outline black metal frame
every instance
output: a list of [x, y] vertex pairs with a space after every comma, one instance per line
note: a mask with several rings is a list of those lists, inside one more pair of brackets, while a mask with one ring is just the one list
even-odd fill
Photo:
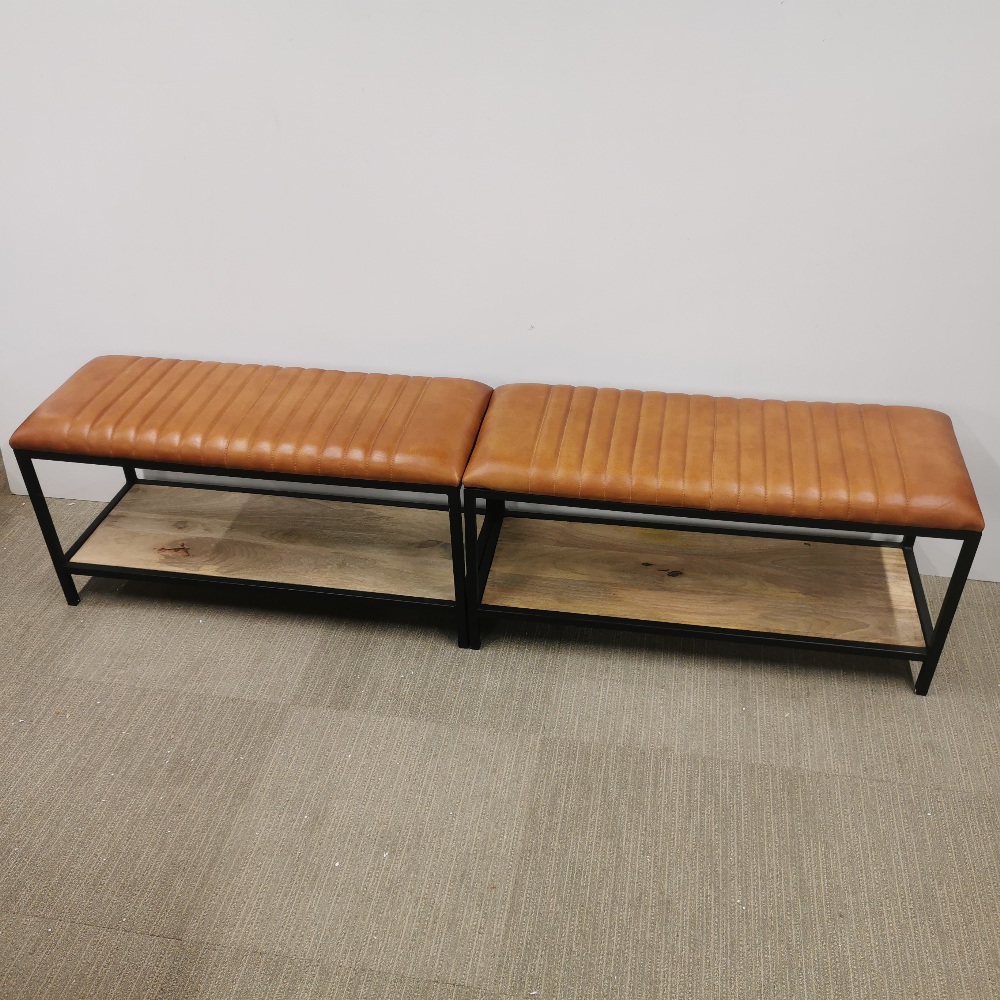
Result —
[[[387, 497], [357, 497], [311, 493], [295, 490], [206, 484], [193, 481], [176, 482], [137, 477], [136, 464], [119, 459], [56, 453], [15, 450], [14, 454], [52, 563], [68, 604], [77, 605], [81, 600], [73, 575], [139, 580], [167, 580], [199, 584], [236, 586], [454, 608], [458, 646], [469, 649], [464, 553], [463, 548], [461, 487], [312, 476], [142, 461], [142, 470], [321, 486], [332, 486], [387, 491]], [[219, 576], [79, 563], [73, 557], [136, 483], [166, 487], [187, 487], [327, 500], [331, 502], [357, 502], [438, 510], [448, 513], [455, 599], [449, 600]], [[34, 467], [35, 460], [71, 462], [123, 468], [125, 484], [68, 549], [63, 550]], [[444, 496], [443, 502], [411, 501], [393, 495], [401, 492]]]
[[[576, 499], [465, 488], [466, 603], [469, 615], [468, 635], [471, 648], [480, 648], [480, 618], [489, 616], [550, 620], [595, 626], [771, 644], [796, 648], [858, 653], [920, 662], [921, 666], [913, 689], [920, 695], [927, 695], [981, 538], [980, 532], [914, 528], [909, 526], [833, 521], [816, 521]], [[757, 631], [492, 605], [481, 603], [505, 517], [523, 517], [634, 526], [896, 548], [902, 549], [925, 644], [917, 647]], [[917, 537], [937, 537], [961, 541], [962, 545], [936, 622], [932, 621], [913, 550]], [[657, 521], [558, 512], [508, 510], [509, 503], [589, 510], [606, 513], [656, 515]], [[676, 517], [696, 521], [731, 522], [742, 527], [675, 522]], [[875, 534], [901, 537], [899, 542], [883, 542], [859, 536]], [[808, 533], [771, 530], [767, 528], [807, 529]], [[478, 525], [478, 515], [485, 513], [481, 531]]]
[[[360, 497], [320, 495], [294, 490], [138, 479], [135, 464], [119, 459], [56, 453], [14, 450], [15, 456], [49, 554], [68, 605], [81, 602], [73, 575], [142, 580], [171, 580], [202, 585], [216, 584], [454, 608], [458, 643], [461, 648], [479, 649], [481, 616], [502, 616], [574, 622], [580, 624], [882, 656], [922, 663], [913, 689], [920, 695], [927, 695], [981, 538], [980, 532], [914, 528], [908, 526], [768, 517], [468, 489], [455, 486], [324, 477], [142, 461], [141, 468], [152, 471], [384, 491], [388, 496]], [[923, 648], [788, 634], [489, 605], [481, 603], [505, 517], [531, 517], [684, 530], [901, 548], [925, 642]], [[75, 562], [74, 556], [137, 482], [164, 487], [176, 486], [430, 509], [448, 512], [455, 597], [454, 601], [394, 594]], [[68, 549], [63, 550], [34, 467], [36, 459], [120, 467], [126, 483]], [[913, 550], [917, 536], [959, 540], [962, 544], [936, 623], [932, 621]], [[560, 512], [507, 510], [509, 502], [598, 511], [598, 517]], [[404, 500], [393, 493], [442, 495], [443, 503]], [[601, 513], [656, 515], [657, 521], [601, 516]], [[881, 542], [859, 536], [873, 534], [900, 536], [899, 542]], [[481, 532], [476, 524], [481, 500], [486, 510]], [[775, 527], [808, 530], [808, 534], [769, 530]], [[737, 523], [740, 527], [699, 524], [705, 521]], [[816, 534], [816, 529], [845, 535]], [[676, 523], [679, 517], [696, 523]]]

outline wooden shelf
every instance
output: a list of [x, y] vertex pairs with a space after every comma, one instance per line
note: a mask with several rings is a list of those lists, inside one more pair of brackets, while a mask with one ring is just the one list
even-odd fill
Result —
[[454, 583], [447, 511], [179, 487], [139, 485], [134, 486], [74, 556], [73, 563], [292, 584], [454, 601]]
[[924, 648], [924, 641], [902, 550], [898, 548], [730, 535], [691, 531], [509, 517], [504, 521], [483, 601], [485, 605], [553, 611]]

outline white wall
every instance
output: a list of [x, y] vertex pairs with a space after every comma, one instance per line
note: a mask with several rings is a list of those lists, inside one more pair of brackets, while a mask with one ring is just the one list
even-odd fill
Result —
[[[1000, 526], [1000, 404], [997, 400], [1000, 237], [1000, 4], [914, 0], [719, 0], [715, 2], [318, 2], [291, 0], [85, 3], [6, 0], [0, 9], [0, 437], [4, 439], [41, 398], [92, 355], [118, 352], [473, 376], [491, 382], [541, 380], [783, 397], [916, 403], [951, 412], [989, 521]], [[45, 481], [53, 495], [94, 496], [110, 483], [65, 466]], [[1000, 580], [1000, 530], [988, 531], [974, 574]]]

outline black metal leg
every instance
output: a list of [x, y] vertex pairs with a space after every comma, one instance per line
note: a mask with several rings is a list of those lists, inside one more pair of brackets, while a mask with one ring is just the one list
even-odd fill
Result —
[[920, 669], [914, 690], [919, 696], [927, 694], [941, 655], [977, 550], [981, 536], [977, 534], [966, 539], [963, 543], [943, 602], [935, 624], [931, 640], [927, 648], [927, 656]]
[[906, 564], [911, 589], [921, 627], [925, 647], [929, 646], [933, 637], [934, 626], [932, 621], [914, 552], [912, 546], [905, 546], [902, 550]]
[[125, 477], [126, 483], [131, 484], [135, 484], [138, 480], [136, 468], [134, 465], [126, 464], [122, 466]]
[[485, 516], [479, 533], [476, 552], [479, 587], [477, 593], [480, 599], [485, 588], [499, 538], [506, 511], [506, 503], [503, 498], [487, 495]]
[[80, 604], [80, 597], [71, 575], [65, 568], [65, 555], [33, 465], [32, 459], [23, 453], [15, 451], [15, 455], [37, 520], [57, 576], [68, 604], [74, 606]]
[[478, 531], [476, 502], [478, 496], [473, 492], [466, 489], [464, 498], [465, 514], [466, 593], [469, 648], [479, 649], [481, 644], [479, 613]]
[[466, 582], [465, 577], [465, 562], [462, 531], [462, 507], [460, 489], [456, 488], [448, 493], [449, 524], [451, 541], [458, 644], [460, 648], [470, 648]]
[[506, 508], [506, 501], [501, 497], [489, 496], [486, 501], [486, 516], [491, 519], [503, 519]]

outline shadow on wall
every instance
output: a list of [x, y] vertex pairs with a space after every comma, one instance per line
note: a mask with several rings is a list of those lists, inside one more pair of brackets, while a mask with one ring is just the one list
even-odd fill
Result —
[[[987, 499], [1000, 496], [1000, 463], [984, 442], [983, 436], [959, 416], [952, 414], [952, 419], [955, 426], [956, 434], [960, 441], [965, 461], [970, 470], [974, 470], [974, 486], [989, 527], [989, 518], [987, 508]], [[988, 422], [990, 418], [988, 414], [982, 414], [984, 423]]]
[[[992, 508], [992, 498], [1000, 496], [1000, 465], [983, 442], [983, 435], [959, 417], [951, 415], [966, 464], [974, 478], [974, 487], [987, 524], [987, 533], [995, 512]], [[921, 574], [950, 577], [960, 547], [959, 543], [944, 539], [920, 538], [916, 544], [916, 553]], [[994, 567], [984, 565], [982, 546], [976, 561], [973, 565], [971, 578], [994, 581], [1000, 580]]]

